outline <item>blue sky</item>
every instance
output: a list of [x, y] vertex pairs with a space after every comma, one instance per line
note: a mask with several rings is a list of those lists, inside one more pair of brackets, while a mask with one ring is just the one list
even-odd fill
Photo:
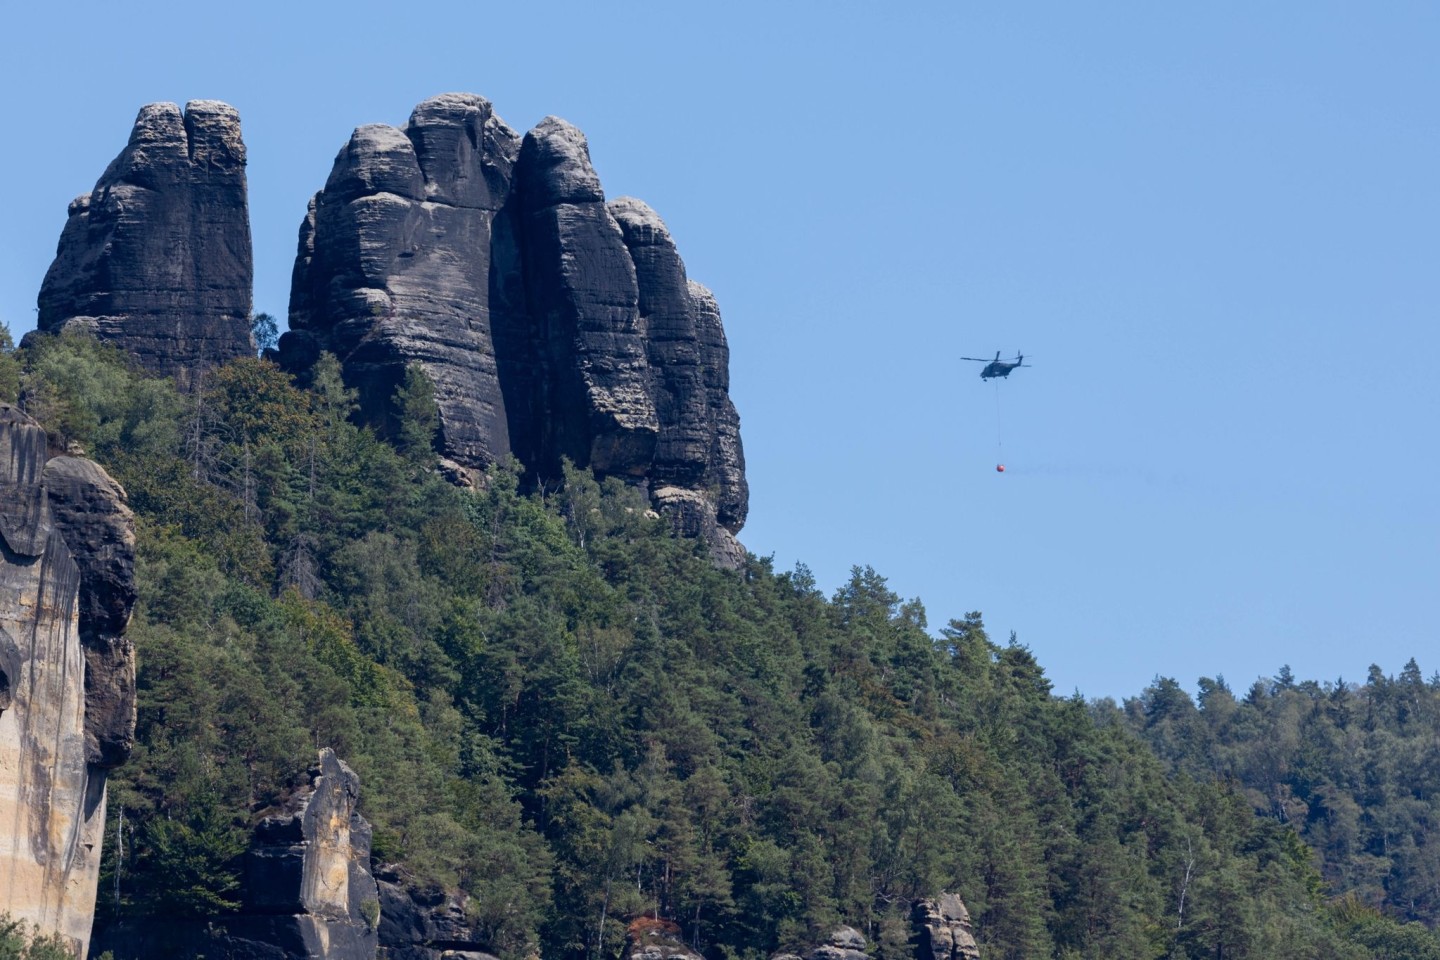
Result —
[[[1427, 674], [1438, 669], [1440, 329], [1440, 7], [1432, 3], [905, 3], [723, 3], [382, 4], [112, 5], [27, 5], [8, 14], [0, 83], [7, 137], [0, 153], [0, 316], [18, 333], [33, 327], [35, 298], [72, 197], [87, 190], [124, 143], [138, 106], [154, 100], [223, 99], [239, 107], [248, 148], [259, 309], [284, 315], [298, 220], [354, 125], [404, 121], [416, 101], [451, 89], [482, 93], [521, 132], [553, 112], [585, 129], [608, 196], [641, 196], [667, 220], [693, 277], [716, 290], [726, 322], [753, 497], [744, 543], [783, 569], [801, 560], [832, 590], [855, 564], [872, 564], [902, 596], [923, 598], [934, 626], [978, 608], [997, 638], [1015, 630], [1063, 693], [1130, 696], [1160, 673], [1185, 682], [1221, 673], [1238, 689], [1288, 663], [1301, 678], [1361, 680], [1372, 661], [1393, 674], [1413, 655]], [[958, 356], [1031, 355], [1035, 367], [1016, 374], [997, 390]]]

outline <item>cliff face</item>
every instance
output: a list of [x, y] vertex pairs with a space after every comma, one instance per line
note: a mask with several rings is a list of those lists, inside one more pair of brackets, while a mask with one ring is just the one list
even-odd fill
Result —
[[366, 417], [382, 421], [408, 361], [419, 361], [434, 382], [447, 451], [463, 463], [482, 466], [512, 449], [499, 370], [513, 344], [507, 334], [524, 316], [514, 239], [504, 212], [521, 139], [478, 97], [453, 95], [429, 100], [417, 107], [404, 130], [378, 124], [358, 128], [340, 153], [324, 190], [315, 196], [305, 219], [291, 287], [290, 332], [282, 339], [282, 359], [291, 369], [307, 370], [323, 348], [344, 359], [346, 380], [358, 388]]
[[135, 600], [133, 519], [118, 485], [93, 463], [73, 457], [48, 458], [45, 431], [16, 408], [0, 403], [0, 910], [67, 938], [81, 955], [89, 941], [104, 823], [107, 770], [129, 757], [135, 726], [134, 650], [123, 636]]
[[249, 354], [253, 271], [245, 172], [245, 150], [235, 109], [217, 101], [196, 100], [187, 104], [183, 113], [174, 103], [153, 103], [141, 108], [127, 145], [101, 176], [93, 190], [72, 202], [55, 258], [39, 294], [38, 330], [49, 333], [78, 324], [133, 355], [144, 368], [188, 382], [198, 370]]
[[464, 465], [479, 468], [512, 454], [543, 476], [556, 475], [562, 458], [642, 485], [682, 533], [706, 537], [720, 560], [735, 563], [744, 555], [733, 535], [743, 526], [748, 500], [737, 415], [728, 395], [728, 350], [713, 296], [690, 280], [663, 221], [642, 202], [626, 199], [607, 204], [583, 134], [565, 121], [548, 117], [522, 139], [478, 96], [449, 94], [420, 103], [403, 129], [377, 125], [357, 128], [303, 222], [292, 287], [289, 333], [280, 341], [281, 364], [304, 376], [324, 349], [340, 357], [347, 382], [359, 388], [366, 417], [383, 424], [407, 363], [419, 362], [435, 384], [443, 453]]
[[[304, 217], [292, 279], [290, 326], [277, 355], [283, 366], [305, 378], [323, 350], [339, 356], [347, 383], [358, 390], [364, 418], [383, 426], [394, 418], [392, 399], [409, 363], [419, 363], [435, 385], [443, 454], [462, 467], [482, 468], [512, 454], [539, 476], [555, 477], [562, 459], [642, 485], [680, 533], [705, 538], [720, 562], [737, 565], [744, 553], [734, 536], [744, 524], [748, 501], [738, 416], [728, 394], [728, 350], [714, 297], [689, 278], [664, 222], [640, 200], [607, 202], [582, 133], [561, 119], [548, 117], [522, 138], [478, 95], [445, 94], [419, 104], [403, 128], [374, 124], [356, 129]], [[51, 333], [78, 326], [123, 349], [148, 369], [191, 386], [205, 369], [249, 354], [253, 272], [243, 145], [236, 110], [220, 101], [142, 107], [127, 145], [89, 193], [75, 200], [39, 297], [38, 330]]]

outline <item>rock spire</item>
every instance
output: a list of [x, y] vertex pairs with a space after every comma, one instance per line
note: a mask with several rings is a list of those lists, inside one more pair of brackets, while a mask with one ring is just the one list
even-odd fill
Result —
[[38, 330], [51, 333], [78, 324], [133, 355], [142, 367], [188, 384], [199, 370], [251, 353], [250, 323], [253, 269], [245, 171], [246, 155], [236, 109], [217, 100], [193, 100], [182, 110], [174, 103], [153, 103], [141, 108], [128, 143], [100, 177], [92, 191], [74, 200], [53, 261], [40, 290]]
[[661, 217], [642, 202], [627, 198], [607, 203], [583, 133], [563, 120], [548, 116], [522, 138], [496, 115], [488, 101], [472, 94], [445, 94], [419, 104], [403, 128], [373, 125], [358, 128], [336, 159], [325, 188], [314, 197], [301, 228], [290, 303], [290, 331], [280, 342], [279, 359], [304, 377], [323, 350], [339, 357], [348, 383], [359, 389], [364, 416], [381, 425], [392, 419], [391, 398], [409, 363], [419, 363], [433, 382], [440, 414], [442, 454], [465, 466], [482, 468], [511, 454], [540, 476], [556, 476], [562, 459], [642, 486], [682, 533], [705, 537], [720, 561], [737, 565], [744, 553], [734, 537], [745, 521], [748, 499], [737, 413], [729, 397], [728, 350], [714, 296], [690, 279]]

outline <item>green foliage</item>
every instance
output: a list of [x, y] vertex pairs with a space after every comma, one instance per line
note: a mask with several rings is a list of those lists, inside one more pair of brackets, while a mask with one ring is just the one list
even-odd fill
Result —
[[1412, 658], [1395, 678], [1373, 666], [1364, 685], [1299, 681], [1284, 667], [1271, 681], [1260, 681], [1238, 699], [1221, 678], [1201, 678], [1198, 705], [1173, 679], [1161, 678], [1125, 706], [1128, 723], [1174, 768], [1199, 779], [1218, 778], [1238, 784], [1256, 815], [1281, 825], [1316, 851], [1324, 893], [1375, 907], [1402, 922], [1417, 921], [1430, 928], [1440, 922], [1440, 856], [1431, 840], [1440, 818], [1440, 802], [1432, 788], [1440, 771], [1433, 734], [1440, 717], [1440, 680], [1426, 681]]
[[73, 953], [61, 936], [40, 936], [21, 921], [12, 919], [9, 914], [0, 913], [0, 960], [73, 960]]
[[433, 458], [433, 446], [439, 427], [439, 411], [435, 400], [434, 385], [420, 364], [412, 361], [406, 367], [403, 381], [396, 391], [394, 400], [398, 421], [396, 445], [402, 454], [413, 461], [424, 463]]
[[[307, 391], [264, 360], [246, 359], [211, 373], [203, 387], [182, 398], [84, 338], [61, 337], [23, 351], [22, 389], [58, 417], [51, 430], [86, 444], [126, 485], [138, 514], [140, 602], [131, 632], [141, 656], [135, 757], [111, 778], [111, 809], [125, 818], [106, 834], [104, 916], [217, 914], [231, 908], [245, 828], [287, 799], [319, 746], [332, 746], [359, 774], [377, 862], [399, 862], [418, 886], [463, 891], [470, 921], [500, 956], [616, 957], [634, 917], [670, 920], [710, 956], [750, 960], [813, 943], [843, 921], [864, 930], [884, 960], [905, 954], [909, 901], [951, 890], [966, 898], [986, 958], [1103, 957], [1341, 958], [1397, 955], [1429, 935], [1350, 905], [1327, 906], [1312, 855], [1280, 816], [1255, 817], [1249, 797], [1216, 780], [1197, 723], [1231, 724], [1216, 745], [1243, 740], [1245, 708], [1217, 681], [1198, 707], [1169, 683], [1124, 708], [1057, 697], [1029, 649], [991, 640], [977, 612], [931, 633], [923, 605], [896, 595], [876, 571], [862, 567], [828, 600], [804, 568], [781, 574], [753, 556], [739, 573], [716, 570], [696, 543], [674, 539], [638, 490], [566, 464], [562, 488], [523, 492], [518, 464], [497, 464], [476, 490], [457, 490], [427, 470], [435, 430], [433, 388], [414, 367], [395, 397], [401, 423], [393, 445], [350, 422], [357, 405], [334, 357], [324, 356]], [[1325, 701], [1353, 725], [1422, 724], [1432, 701], [1408, 675], [1368, 697]], [[1299, 769], [1279, 737], [1268, 760], [1223, 753], [1236, 765], [1273, 766], [1261, 796], [1292, 822], [1305, 815], [1283, 771]], [[1388, 831], [1399, 855], [1422, 859], [1421, 832]], [[1359, 838], [1354, 811], [1325, 821]], [[1293, 682], [1259, 700], [1310, 696]], [[1347, 811], [1337, 792], [1325, 810]]]
[[240, 906], [235, 896], [240, 886], [240, 858], [246, 848], [246, 836], [230, 815], [221, 811], [209, 797], [190, 802], [190, 808], [179, 817], [159, 816], [146, 821], [137, 857], [145, 867], [140, 877], [132, 877], [132, 885], [143, 876], [143, 904], [148, 912], [161, 912], [171, 916], [208, 916], [231, 911]]
[[44, 424], [61, 447], [74, 440], [89, 449], [137, 445], [151, 451], [173, 445], [173, 436], [154, 434], [173, 416], [173, 410], [156, 410], [156, 405], [179, 404], [172, 389], [160, 382], [137, 377], [116, 349], [100, 343], [83, 331], [71, 331], [57, 337], [36, 337], [32, 346], [22, 352], [21, 394], [26, 411]]
[[11, 331], [6, 324], [0, 321], [0, 402], [15, 403], [19, 397], [22, 369], [19, 359], [15, 355], [15, 345]]
[[262, 354], [268, 349], [274, 348], [278, 342], [279, 336], [279, 327], [276, 318], [268, 313], [260, 312], [252, 315], [251, 322], [251, 339], [257, 354]]

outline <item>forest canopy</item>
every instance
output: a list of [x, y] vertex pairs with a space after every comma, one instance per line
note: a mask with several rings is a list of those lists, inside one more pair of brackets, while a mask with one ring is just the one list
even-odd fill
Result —
[[1283, 958], [1440, 957], [1433, 925], [1439, 861], [1427, 851], [1438, 686], [1409, 676], [1354, 687], [1277, 681], [1238, 700], [1220, 681], [1203, 682], [1199, 706], [1168, 680], [1123, 705], [1058, 697], [1027, 647], [990, 638], [978, 612], [931, 629], [925, 608], [863, 565], [830, 597], [803, 566], [785, 572], [752, 555], [738, 573], [715, 568], [698, 542], [676, 537], [636, 488], [567, 465], [561, 477], [529, 479], [517, 463], [498, 463], [470, 490], [435, 471], [433, 397], [417, 367], [403, 381], [389, 437], [352, 422], [356, 398], [329, 357], [305, 391], [265, 359], [245, 358], [213, 371], [189, 394], [132, 370], [122, 356], [83, 336], [40, 337], [18, 352], [6, 336], [0, 354], [0, 400], [19, 400], [61, 449], [81, 447], [124, 484], [137, 517], [140, 601], [131, 631], [140, 659], [137, 749], [111, 782], [111, 811], [98, 922], [138, 916], [216, 916], [235, 908], [248, 829], [293, 792], [319, 747], [332, 747], [362, 778], [361, 810], [374, 826], [374, 856], [420, 887], [464, 892], [469, 918], [501, 957], [618, 957], [629, 918], [666, 918], [708, 958], [760, 958], [820, 941], [839, 922], [859, 928], [882, 958], [910, 957], [905, 920], [911, 901], [949, 891], [965, 898], [986, 958], [1174, 957]]

